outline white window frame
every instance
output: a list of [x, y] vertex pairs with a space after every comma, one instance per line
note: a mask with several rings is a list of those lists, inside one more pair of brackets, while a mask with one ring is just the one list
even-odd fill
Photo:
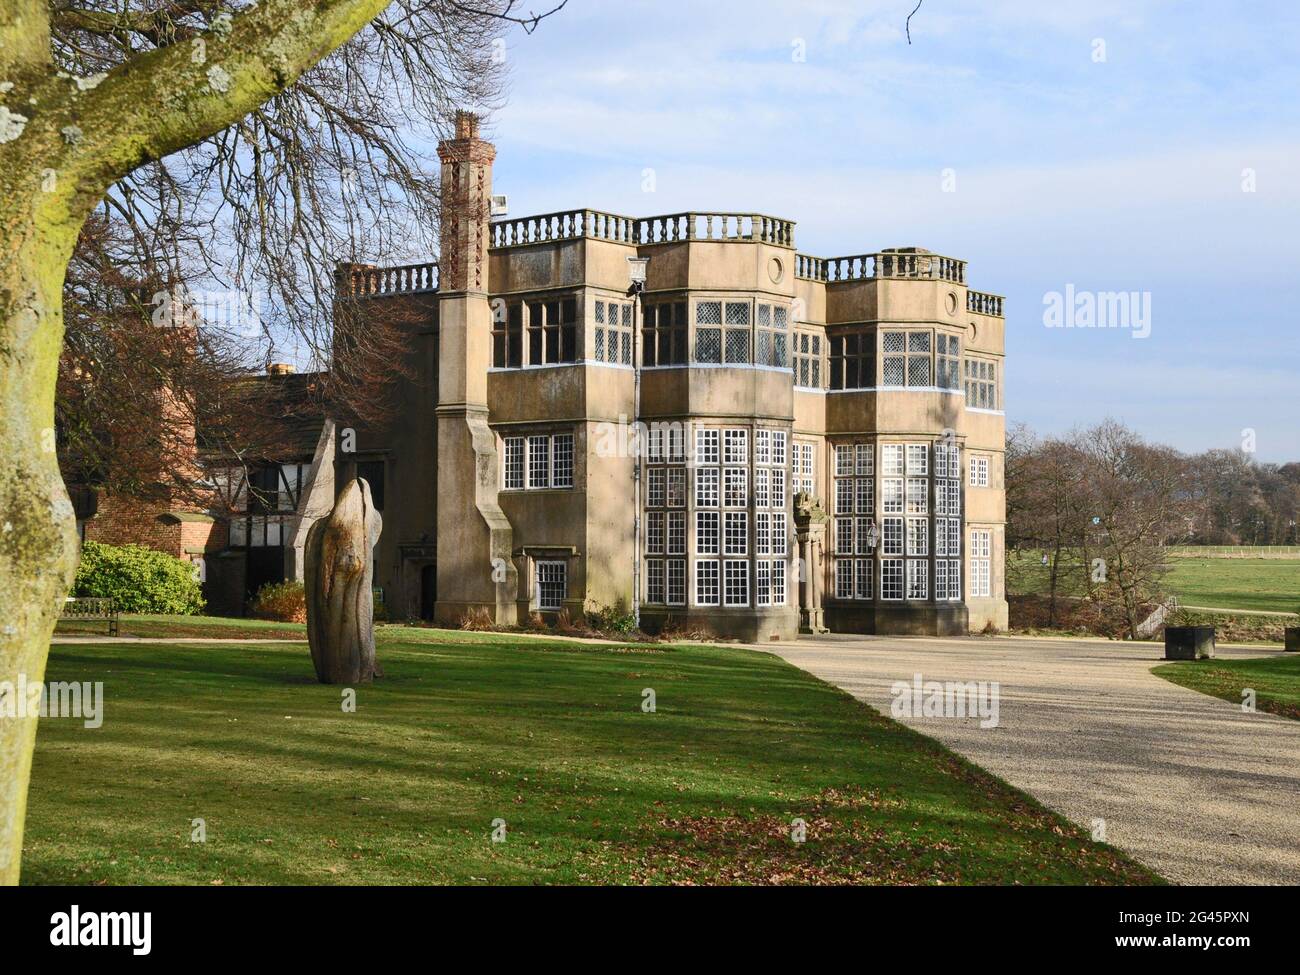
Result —
[[[535, 563], [537, 598], [538, 609], [544, 611], [559, 611], [562, 607], [564, 599], [567, 598], [567, 562], [563, 560], [543, 559], [538, 559]], [[555, 578], [548, 579], [544, 578], [548, 573], [558, 572], [558, 582], [560, 589], [559, 599], [552, 604], [547, 602], [544, 593], [546, 586], [554, 586], [557, 581]]]
[[[501, 489], [508, 491], [573, 489], [575, 480], [576, 446], [574, 434], [570, 433], [514, 435], [502, 438], [502, 458]], [[543, 452], [545, 456], [544, 463], [536, 463]]]
[[719, 555], [721, 551], [721, 514], [718, 510], [696, 510], [695, 537], [695, 552], [700, 555], [715, 556]]
[[887, 558], [881, 560], [880, 577], [880, 599], [884, 601], [902, 601], [905, 592], [904, 571], [904, 558]]
[[991, 565], [992, 533], [990, 529], [972, 528], [969, 533], [969, 559], [970, 569], [968, 579], [968, 591], [971, 598], [988, 598], [991, 594]]
[[908, 558], [906, 568], [906, 598], [911, 601], [918, 601], [929, 600], [929, 570], [930, 560], [922, 558]]
[[[729, 607], [746, 607], [750, 606], [749, 589], [750, 560], [746, 559], [726, 559], [723, 566], [723, 605]], [[736, 584], [733, 589], [733, 580]]]
[[[721, 599], [721, 562], [717, 559], [697, 559], [695, 563], [693, 599], [695, 605], [704, 606], [719, 606]], [[706, 578], [711, 575], [711, 579]]]
[[504, 438], [503, 455], [503, 485], [505, 490], [524, 490], [526, 485], [526, 447], [525, 438], [521, 436]]

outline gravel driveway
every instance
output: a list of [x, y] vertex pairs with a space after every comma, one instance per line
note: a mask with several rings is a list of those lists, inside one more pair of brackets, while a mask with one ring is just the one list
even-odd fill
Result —
[[[1096, 819], [1105, 820], [1105, 837], [1173, 882], [1216, 884], [1300, 884], [1300, 722], [1260, 713], [1243, 713], [1239, 705], [1176, 686], [1149, 673], [1163, 652], [1160, 646], [1101, 641], [1000, 638], [932, 639], [834, 635], [762, 647], [890, 714], [891, 685], [919, 673], [925, 681], [996, 681], [1000, 686], [999, 724], [981, 729], [979, 718], [906, 717], [903, 722], [933, 737], [1092, 831]], [[1219, 657], [1259, 656], [1268, 651], [1220, 648]]]

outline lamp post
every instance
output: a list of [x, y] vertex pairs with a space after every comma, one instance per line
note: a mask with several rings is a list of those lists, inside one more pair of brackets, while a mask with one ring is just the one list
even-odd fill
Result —
[[634, 301], [632, 348], [632, 365], [634, 373], [633, 431], [637, 434], [630, 442], [634, 443], [634, 542], [633, 565], [633, 614], [636, 627], [640, 629], [641, 499], [642, 443], [639, 431], [641, 355], [640, 340], [642, 332], [642, 320], [641, 296], [646, 288], [648, 257], [628, 256], [629, 286], [627, 293]]

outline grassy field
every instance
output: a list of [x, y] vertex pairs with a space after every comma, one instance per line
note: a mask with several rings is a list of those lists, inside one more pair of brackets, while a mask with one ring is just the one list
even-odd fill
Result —
[[[386, 679], [358, 689], [356, 713], [341, 710], [341, 688], [314, 684], [305, 645], [69, 645], [53, 647], [48, 679], [105, 681], [104, 726], [94, 731], [69, 718], [42, 721], [34, 766], [23, 878], [27, 884], [470, 883], [1151, 883], [1158, 877], [936, 744], [772, 656], [727, 647], [594, 645], [387, 626], [379, 634]], [[190, 842], [195, 818], [205, 820], [206, 843]], [[641, 711], [645, 687], [657, 693], [656, 713]], [[794, 819], [806, 822], [806, 843], [790, 839]], [[493, 820], [505, 821], [505, 842], [492, 842]]]
[[1300, 607], [1300, 560], [1258, 559], [1180, 558], [1172, 562], [1173, 567], [1164, 584], [1177, 595], [1181, 603], [1203, 607], [1283, 612], [1296, 612]]
[[[238, 639], [305, 639], [305, 625], [253, 619], [237, 619], [202, 616], [121, 614], [119, 621], [119, 635], [151, 638], [168, 637]], [[56, 628], [56, 636], [104, 635], [107, 631], [107, 623], [95, 621], [61, 621]]]
[[[1300, 560], [1274, 559], [1179, 558], [1171, 560], [1171, 569], [1164, 579], [1164, 587], [1186, 604], [1213, 608], [1275, 612], [1295, 612], [1300, 609]], [[1048, 569], [1040, 563], [1041, 552], [1012, 552], [1008, 558], [1008, 591], [1014, 593], [1045, 593], [1048, 588]], [[1061, 590], [1064, 595], [1080, 595], [1083, 591], [1081, 572], [1066, 576]]]
[[1224, 660], [1182, 661], [1166, 664], [1153, 668], [1153, 673], [1176, 684], [1240, 704], [1244, 687], [1256, 691], [1256, 709], [1294, 719], [1300, 719], [1300, 653], [1283, 656], [1240, 660]]

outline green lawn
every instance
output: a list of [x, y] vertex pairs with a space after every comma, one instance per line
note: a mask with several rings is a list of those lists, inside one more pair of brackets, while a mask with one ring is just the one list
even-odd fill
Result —
[[[275, 638], [305, 639], [305, 625], [286, 623], [254, 619], [239, 619], [203, 616], [120, 614], [118, 635], [155, 638], [159, 637], [268, 639]], [[95, 621], [59, 622], [55, 635], [63, 636], [104, 635], [107, 631], [107, 623]]]
[[1300, 720], [1300, 653], [1282, 656], [1237, 660], [1212, 659], [1200, 661], [1182, 661], [1166, 664], [1153, 668], [1153, 673], [1174, 683], [1240, 704], [1243, 688], [1253, 688], [1256, 693], [1256, 709]]
[[1185, 604], [1215, 608], [1258, 610], [1274, 612], [1296, 612], [1300, 607], [1300, 560], [1270, 559], [1178, 558], [1164, 584]]
[[[65, 645], [52, 648], [48, 679], [105, 681], [104, 726], [94, 731], [69, 718], [42, 721], [34, 766], [23, 878], [29, 884], [784, 882], [805, 883], [1152, 883], [1158, 877], [936, 744], [772, 656], [726, 647], [593, 645], [389, 626], [378, 632], [385, 679], [359, 689], [356, 714], [341, 711], [341, 689], [314, 684], [305, 645]], [[206, 819], [206, 844], [190, 843], [192, 819]], [[641, 712], [643, 687], [656, 690], [657, 713]], [[807, 842], [791, 842], [791, 820], [806, 822]], [[490, 841], [495, 819], [506, 821], [506, 842]]]
[[[1300, 607], [1300, 559], [1179, 558], [1172, 559], [1170, 571], [1164, 578], [1163, 585], [1184, 603], [1203, 607], [1276, 612], [1296, 612]], [[1012, 593], [1046, 593], [1048, 588], [1048, 568], [1040, 564], [1041, 552], [1022, 551], [1008, 553], [1008, 591]], [[1082, 570], [1075, 570], [1065, 574], [1060, 590], [1063, 595], [1081, 595], [1084, 591]]]

